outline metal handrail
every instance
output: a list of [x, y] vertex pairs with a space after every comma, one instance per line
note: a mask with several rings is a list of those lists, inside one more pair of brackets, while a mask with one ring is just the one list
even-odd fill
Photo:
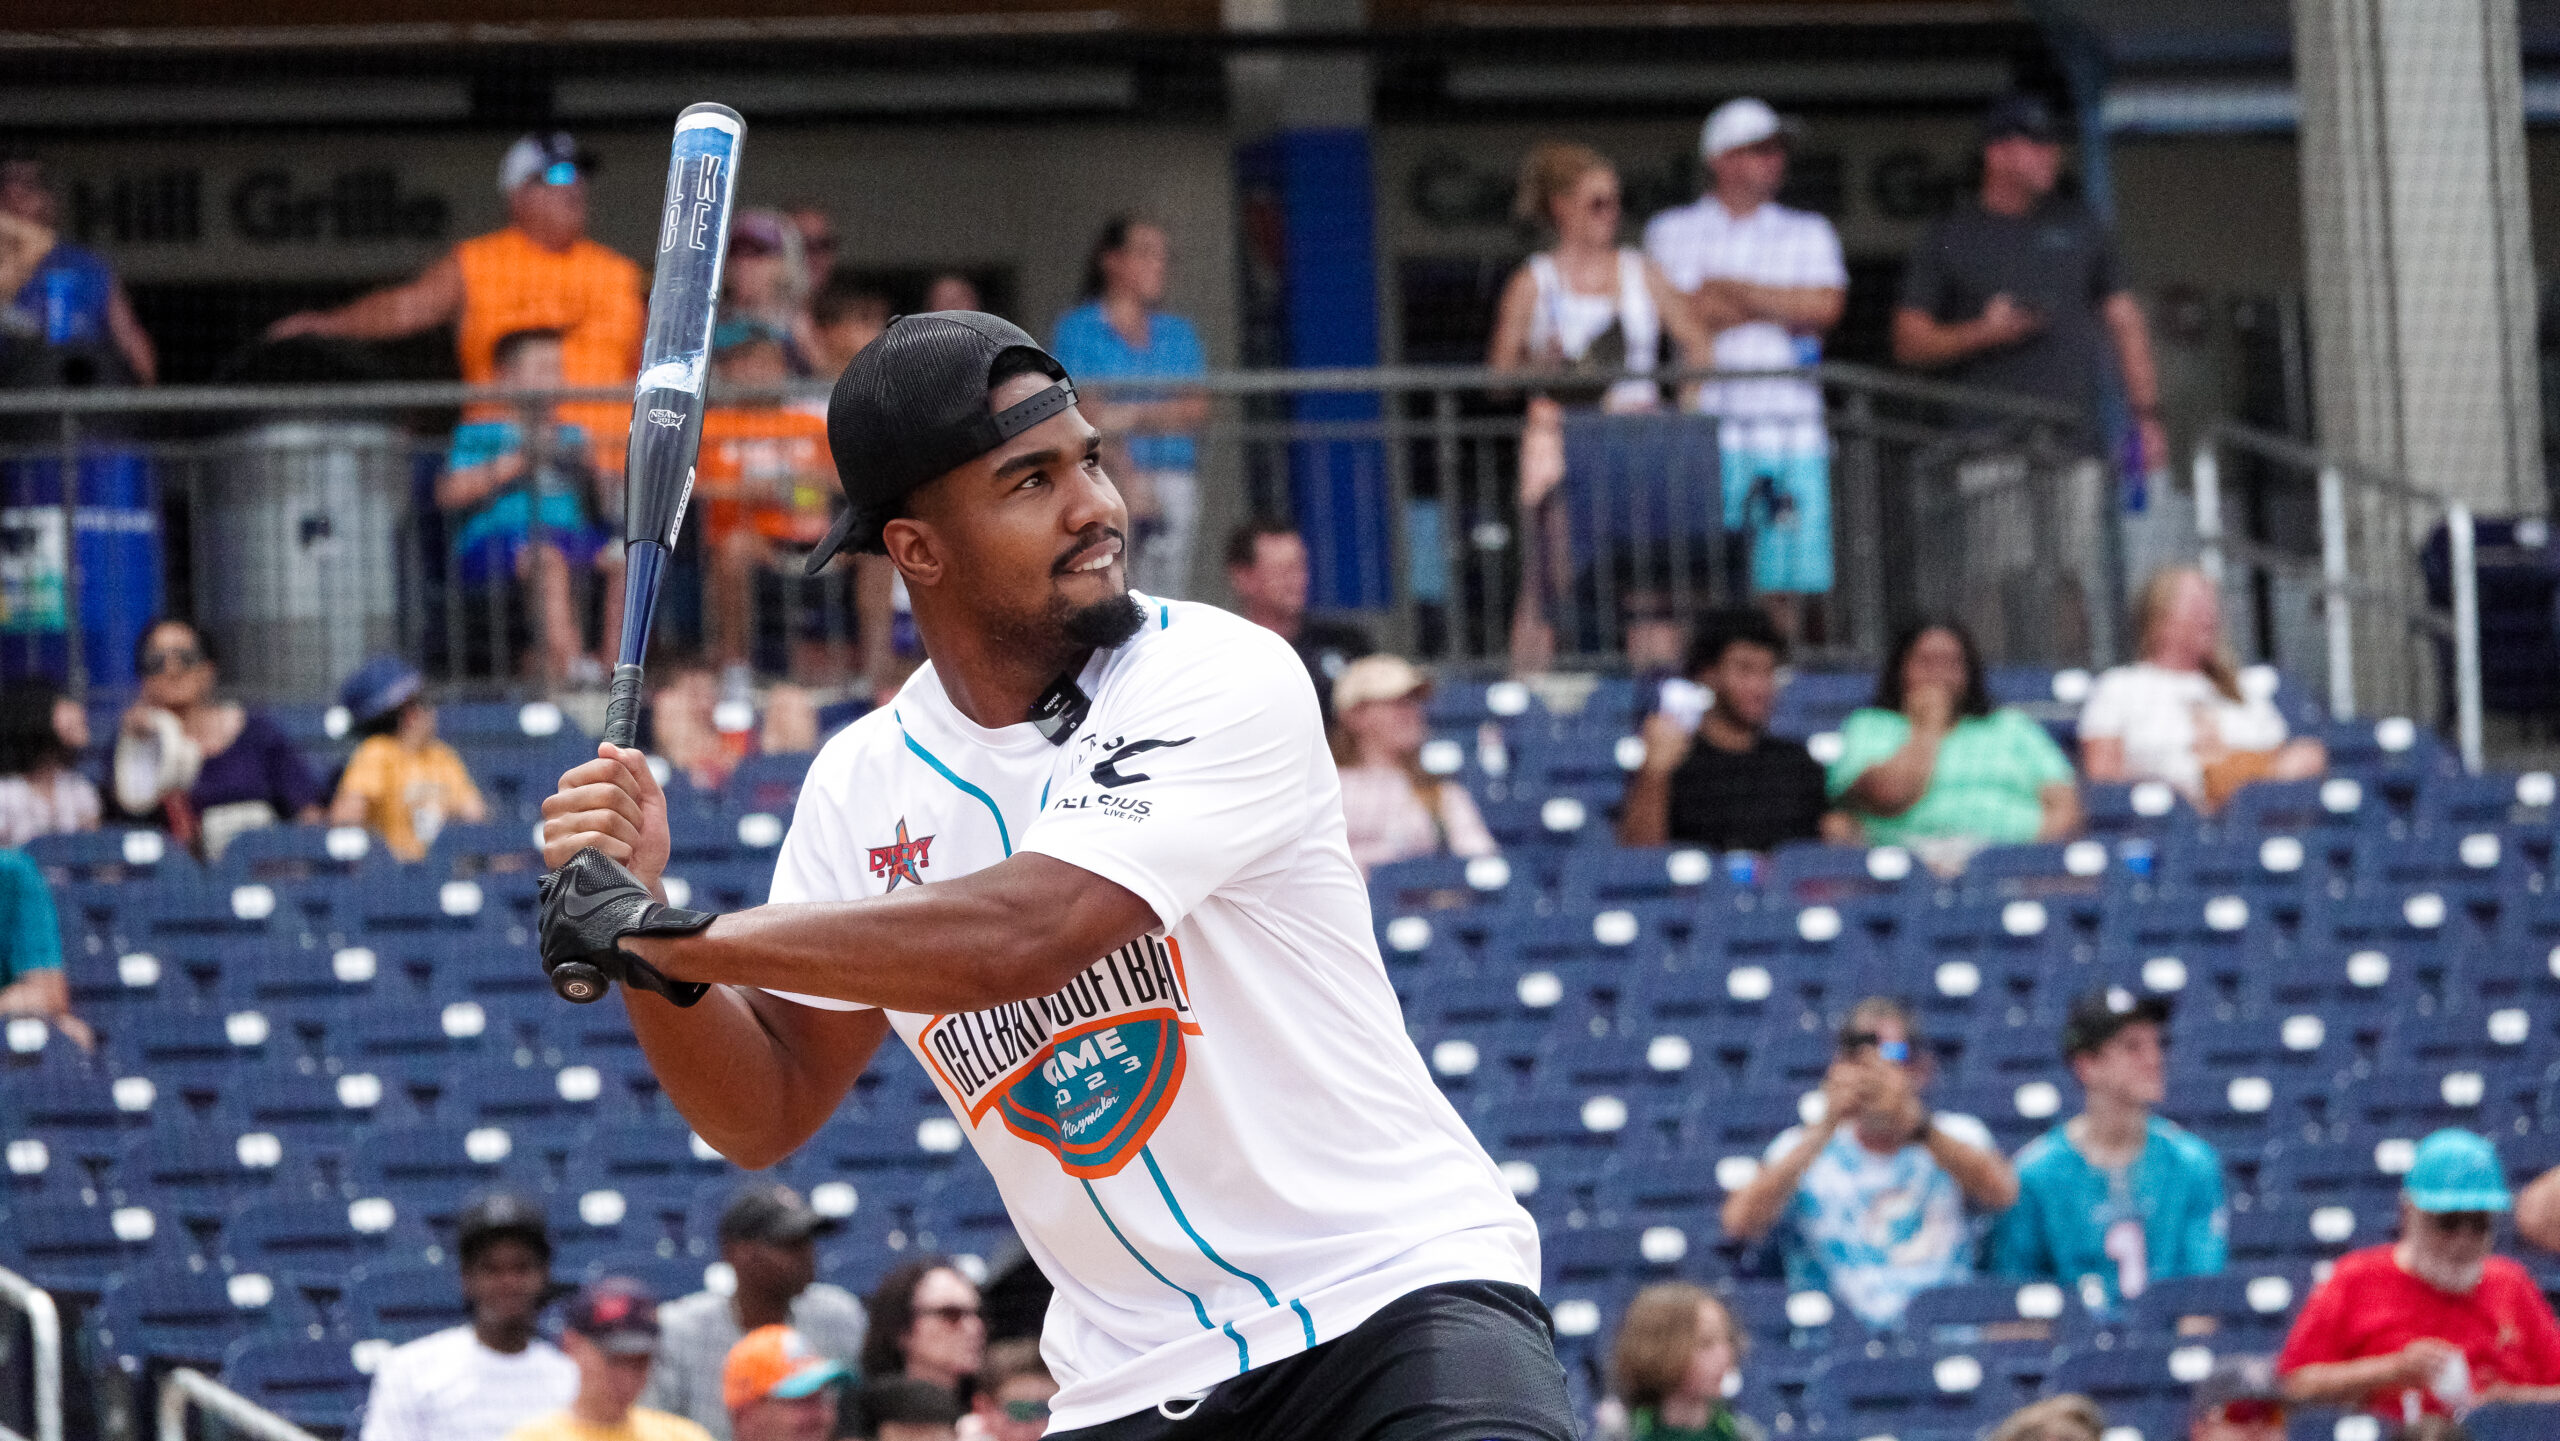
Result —
[[16, 1274], [0, 1268], [0, 1301], [27, 1313], [30, 1328], [33, 1376], [33, 1438], [20, 1438], [5, 1428], [0, 1428], [0, 1437], [12, 1441], [62, 1441], [62, 1346], [58, 1311], [49, 1293]]
[[321, 1441], [317, 1436], [192, 1369], [181, 1367], [170, 1372], [163, 1380], [158, 1399], [157, 1441], [186, 1441], [185, 1416], [191, 1405], [221, 1417], [224, 1421], [264, 1441]]
[[[2483, 706], [2474, 515], [2468, 505], [2367, 465], [2289, 438], [2226, 422], [2210, 426], [2197, 443], [2191, 468], [2201, 569], [2219, 585], [2227, 557], [2268, 570], [2308, 574], [2314, 561], [2228, 534], [2223, 526], [2220, 452], [2223, 446], [2315, 474], [2322, 550], [2317, 564], [2328, 665], [2329, 711], [2333, 719], [2346, 720], [2357, 713], [2352, 601], [2396, 610], [2404, 620], [2452, 641], [2457, 748], [2466, 771], [2477, 774], [2483, 766]], [[2439, 508], [2447, 528], [2452, 615], [2408, 604], [2399, 589], [2357, 575], [2350, 556], [2348, 490], [2351, 482], [2363, 496]]]
[[[1810, 367], [1763, 370], [1660, 370], [1647, 375], [1494, 369], [1478, 366], [1411, 366], [1213, 371], [1199, 376], [1116, 377], [1078, 384], [1097, 391], [1184, 388], [1216, 395], [1248, 396], [1316, 392], [1515, 390], [1569, 378], [1576, 386], [1633, 378], [1670, 383], [1791, 378], [1925, 404], [1946, 405], [2017, 422], [2077, 430], [2087, 424], [2080, 411], [2035, 397], [1969, 388], [1848, 362], [1824, 362]], [[0, 391], [0, 415], [79, 415], [278, 410], [314, 411], [432, 409], [488, 404], [520, 405], [548, 402], [629, 402], [629, 387], [567, 387], [533, 390], [440, 381], [307, 385], [212, 385]], [[823, 382], [803, 381], [771, 386], [713, 388], [714, 396], [769, 399], [823, 398], [829, 390]]]

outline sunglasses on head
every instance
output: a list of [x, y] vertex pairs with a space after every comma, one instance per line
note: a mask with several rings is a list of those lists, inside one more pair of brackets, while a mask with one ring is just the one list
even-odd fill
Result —
[[182, 671], [194, 668], [203, 661], [203, 653], [195, 647], [177, 647], [148, 651], [142, 659], [141, 670], [145, 676], [157, 676], [172, 670]]
[[1027, 1424], [1047, 1420], [1051, 1412], [1049, 1401], [1038, 1399], [1018, 1399], [1003, 1403], [1003, 1409], [1008, 1419], [1017, 1423]]
[[1882, 1059], [1898, 1064], [1907, 1064], [1911, 1056], [1911, 1046], [1907, 1040], [1885, 1040], [1877, 1033], [1870, 1031], [1852, 1031], [1841, 1035], [1839, 1049], [1842, 1055], [1854, 1055], [1872, 1046]]

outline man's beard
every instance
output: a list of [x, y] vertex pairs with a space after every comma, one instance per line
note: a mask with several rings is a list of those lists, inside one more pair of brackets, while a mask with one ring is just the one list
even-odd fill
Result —
[[1044, 658], [1047, 663], [1063, 668], [1081, 651], [1116, 648], [1131, 639], [1145, 625], [1146, 612], [1129, 593], [1078, 606], [1054, 593], [1037, 614], [999, 617], [989, 626], [999, 644], [1016, 653]]
[[2478, 1286], [2485, 1272], [2485, 1257], [2473, 1262], [2445, 1262], [2429, 1256], [2420, 1247], [2412, 1246], [2405, 1250], [2406, 1269], [2412, 1276], [2437, 1290], [2456, 1295], [2470, 1294]]

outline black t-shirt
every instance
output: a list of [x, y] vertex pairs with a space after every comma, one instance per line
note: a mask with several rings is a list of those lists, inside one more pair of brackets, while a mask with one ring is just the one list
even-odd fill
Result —
[[2044, 327], [2018, 344], [1978, 353], [1949, 368], [1947, 377], [1959, 383], [2022, 393], [2077, 407], [2092, 405], [2103, 366], [2111, 365], [2100, 306], [2127, 287], [2113, 242], [2095, 216], [2075, 201], [2049, 198], [2023, 218], [1995, 215], [1970, 198], [1934, 223], [1910, 258], [1903, 279], [1899, 304], [1950, 324], [1976, 319], [1993, 296], [2004, 293], [2042, 318]]
[[1309, 617], [1303, 623], [1294, 647], [1309, 672], [1318, 695], [1321, 711], [1328, 721], [1333, 719], [1330, 700], [1332, 683], [1349, 662], [1373, 654], [1374, 647], [1365, 631], [1355, 625]]
[[1698, 738], [1670, 779], [1668, 830], [1670, 841], [1724, 850], [1766, 851], [1786, 842], [1819, 838], [1821, 818], [1827, 807], [1824, 771], [1800, 743], [1762, 734], [1748, 752], [1725, 751]]

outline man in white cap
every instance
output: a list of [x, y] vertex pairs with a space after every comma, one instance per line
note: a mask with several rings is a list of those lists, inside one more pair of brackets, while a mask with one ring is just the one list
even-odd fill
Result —
[[[497, 179], [510, 222], [497, 231], [465, 240], [410, 280], [376, 290], [334, 309], [291, 314], [269, 326], [268, 339], [316, 336], [372, 341], [395, 339], [454, 324], [461, 376], [476, 385], [494, 381], [498, 341], [527, 329], [555, 331], [561, 336], [563, 384], [576, 387], [628, 386], [637, 375], [646, 279], [634, 262], [588, 237], [587, 177], [597, 162], [565, 131], [522, 135], [504, 154]], [[619, 473], [629, 415], [629, 403], [591, 402], [557, 406], [557, 419], [583, 427], [598, 466]]]
[[[1776, 203], [1787, 169], [1787, 128], [1766, 102], [1745, 96], [1718, 107], [1704, 124], [1700, 145], [1714, 185], [1698, 202], [1660, 213], [1646, 225], [1644, 248], [1714, 336], [1714, 363], [1719, 370], [1783, 370], [1819, 361], [1822, 338], [1842, 317], [1848, 280], [1838, 236], [1827, 218]], [[1698, 409], [1719, 416], [1725, 526], [1752, 534], [1752, 586], [1784, 634], [1793, 640], [1803, 629], [1800, 607], [1830, 590], [1833, 574], [1827, 441], [1818, 386], [1795, 378], [1722, 381], [1699, 389]]]

